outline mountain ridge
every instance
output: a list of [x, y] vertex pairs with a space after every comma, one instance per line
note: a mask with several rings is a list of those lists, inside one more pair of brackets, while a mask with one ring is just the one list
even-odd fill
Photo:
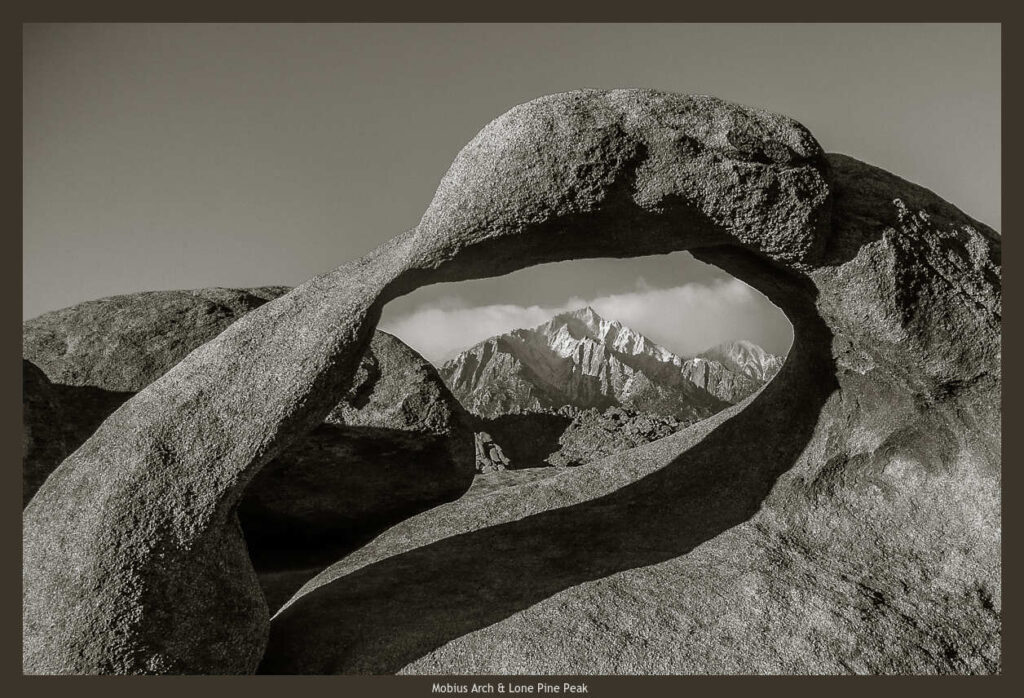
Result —
[[467, 409], [483, 418], [533, 411], [551, 411], [566, 406], [593, 408], [623, 407], [690, 420], [705, 418], [751, 394], [774, 376], [784, 361], [745, 339], [718, 345], [695, 357], [684, 358], [616, 320], [603, 319], [590, 305], [559, 314], [537, 327], [518, 329], [481, 341], [438, 367], [442, 378]]

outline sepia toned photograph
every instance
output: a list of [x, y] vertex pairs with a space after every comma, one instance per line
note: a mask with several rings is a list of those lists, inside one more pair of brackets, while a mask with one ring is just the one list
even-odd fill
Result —
[[1002, 670], [1002, 533], [1001, 28], [999, 24], [387, 23], [33, 23], [22, 25], [22, 672], [27, 675], [415, 675], [435, 677], [423, 693], [585, 693], [587, 676], [998, 675]]

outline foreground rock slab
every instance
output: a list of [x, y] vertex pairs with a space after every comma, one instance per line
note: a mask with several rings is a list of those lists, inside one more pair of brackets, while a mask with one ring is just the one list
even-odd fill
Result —
[[[250, 555], [263, 580], [270, 579], [263, 573], [326, 564], [402, 518], [458, 496], [470, 486], [473, 474], [473, 434], [467, 415], [429, 363], [393, 336], [377, 331], [360, 362], [353, 385], [319, 426], [268, 464], [246, 491], [240, 506], [240, 518]], [[284, 286], [267, 288], [145, 292], [90, 301], [33, 318], [23, 324], [23, 352], [55, 376], [55, 384], [34, 364], [25, 361], [26, 448], [24, 475], [26, 503], [53, 469], [90, 437], [101, 423], [128, 399], [251, 310], [289, 291]]]
[[[456, 158], [417, 228], [255, 310], [195, 351], [125, 404], [46, 481], [24, 513], [24, 665], [27, 673], [230, 673], [262, 668], [271, 672], [399, 671], [453, 666], [538, 671], [668, 671], [691, 660], [695, 670], [898, 671], [990, 672], [999, 670], [1000, 242], [996, 234], [920, 187], [843, 156], [826, 156], [808, 131], [790, 119], [708, 98], [635, 90], [585, 91], [544, 97], [513, 109], [484, 128]], [[794, 346], [778, 377], [751, 401], [675, 435], [617, 457], [620, 476], [590, 465], [530, 484], [544, 493], [514, 499], [503, 512], [469, 512], [363, 549], [311, 582], [275, 617], [265, 657], [269, 620], [237, 522], [235, 508], [257, 470], [320, 423], [349, 388], [384, 302], [424, 284], [502, 274], [532, 264], [591, 256], [632, 256], [688, 249], [758, 288], [785, 312], [794, 326]], [[756, 562], [802, 583], [803, 587], [769, 587], [765, 574], [744, 574]], [[744, 660], [735, 639], [754, 621], [755, 652]], [[647, 630], [658, 625], [686, 629], [692, 661], [676, 641], [683, 636]], [[676, 590], [678, 603], [649, 593], [651, 581]]]

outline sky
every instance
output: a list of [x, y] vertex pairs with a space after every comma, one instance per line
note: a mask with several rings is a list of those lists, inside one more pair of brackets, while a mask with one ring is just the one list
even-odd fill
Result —
[[[981, 221], [1000, 231], [1000, 33], [998, 25], [645, 24], [560, 25], [64, 24], [25, 26], [23, 81], [23, 312], [25, 318], [93, 298], [142, 290], [296, 284], [371, 250], [392, 236], [415, 226], [454, 155], [490, 120], [517, 104], [542, 95], [578, 88], [646, 87], [718, 97], [787, 114], [807, 126], [827, 151], [850, 154], [931, 189]], [[684, 253], [628, 260], [584, 260], [535, 267], [495, 279], [427, 286], [387, 305], [381, 325], [436, 362], [494, 333], [540, 324], [559, 309], [586, 304], [684, 355], [726, 339], [748, 338], [779, 354], [788, 348], [792, 333], [782, 313], [750, 287]]]

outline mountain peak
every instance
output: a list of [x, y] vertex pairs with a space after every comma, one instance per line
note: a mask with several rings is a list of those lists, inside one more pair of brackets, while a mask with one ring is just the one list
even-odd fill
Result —
[[720, 343], [702, 352], [699, 356], [722, 355], [737, 357], [754, 357], [763, 358], [771, 355], [766, 350], [759, 345], [749, 340], [743, 339], [737, 339]]
[[686, 360], [621, 323], [603, 318], [589, 305], [557, 314], [541, 326], [518, 330], [483, 341], [441, 366], [441, 375], [452, 391], [472, 413], [487, 417], [538, 410], [556, 410], [567, 405], [581, 409], [619, 406], [686, 419], [702, 418], [746, 397], [773, 377], [783, 362], [747, 339], [722, 343], [693, 359]]
[[752, 341], [745, 339], [737, 339], [721, 343], [715, 346], [714, 349], [735, 349], [749, 351], [762, 352], [766, 351], [761, 347]]
[[600, 322], [604, 319], [589, 305], [575, 309], [563, 312], [556, 315], [551, 319], [554, 320], [565, 318], [572, 318], [582, 320], [586, 322]]
[[767, 381], [777, 373], [783, 362], [782, 358], [771, 354], [755, 343], [744, 339], [740, 339], [721, 343], [701, 353], [698, 358], [714, 360], [719, 362], [733, 370], [763, 381]]
[[513, 331], [472, 348], [442, 366], [441, 374], [452, 390], [472, 413], [490, 417], [518, 411], [549, 410], [570, 406], [581, 408], [619, 406], [689, 419], [707, 417], [730, 403], [738, 385], [754, 388], [759, 387], [745, 377], [732, 378], [728, 368], [694, 369], [686, 360], [618, 322], [604, 319], [590, 304], [557, 314], [541, 326]]

